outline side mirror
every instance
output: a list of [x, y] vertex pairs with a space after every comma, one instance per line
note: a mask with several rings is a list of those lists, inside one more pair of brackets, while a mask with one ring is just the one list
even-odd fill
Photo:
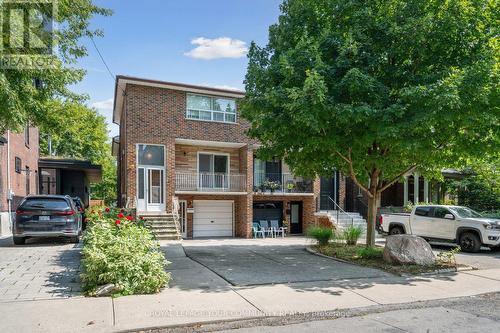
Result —
[[453, 214], [448, 213], [444, 215], [444, 219], [454, 220], [454, 218]]

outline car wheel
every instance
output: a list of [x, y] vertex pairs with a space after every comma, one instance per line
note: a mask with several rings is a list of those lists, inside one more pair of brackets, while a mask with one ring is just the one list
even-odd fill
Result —
[[15, 245], [24, 245], [26, 240], [26, 238], [22, 237], [13, 237], [13, 241]]
[[462, 251], [475, 253], [480, 251], [481, 246], [481, 242], [477, 234], [470, 232], [466, 232], [460, 235], [459, 244], [462, 250]]
[[389, 235], [397, 235], [404, 234], [404, 231], [402, 227], [398, 226], [395, 226], [391, 228], [389, 232]]

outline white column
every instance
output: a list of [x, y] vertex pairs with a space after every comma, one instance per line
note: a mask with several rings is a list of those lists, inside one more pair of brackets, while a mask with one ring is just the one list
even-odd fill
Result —
[[408, 176], [404, 176], [404, 200], [403, 204], [405, 207], [408, 203]]
[[425, 203], [429, 203], [429, 184], [428, 179], [424, 177], [424, 201]]
[[415, 205], [418, 204], [419, 200], [419, 174], [418, 172], [414, 172], [413, 177], [414, 175], [414, 203]]

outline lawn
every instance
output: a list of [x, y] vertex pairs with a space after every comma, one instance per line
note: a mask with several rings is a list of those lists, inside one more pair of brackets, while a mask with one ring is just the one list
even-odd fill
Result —
[[314, 250], [324, 255], [346, 261], [358, 265], [380, 269], [395, 274], [417, 274], [434, 271], [442, 269], [456, 268], [456, 264], [451, 262], [441, 262], [437, 261], [436, 264], [427, 266], [415, 265], [395, 265], [386, 263], [383, 259], [383, 247], [366, 248], [366, 245], [359, 245], [349, 246], [342, 243], [329, 243], [328, 245], [318, 246], [320, 245], [312, 246]]

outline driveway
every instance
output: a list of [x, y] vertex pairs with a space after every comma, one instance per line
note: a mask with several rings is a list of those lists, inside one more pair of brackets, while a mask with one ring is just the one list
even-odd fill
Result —
[[341, 280], [350, 279], [387, 277], [391, 275], [382, 271], [344, 263], [310, 254], [304, 248], [308, 241], [306, 238], [292, 237], [288, 238], [264, 239], [235, 239], [203, 240], [186, 240], [182, 243], [187, 256], [206, 267], [230, 283], [234, 286], [244, 286], [289, 283]]
[[33, 239], [27, 240], [26, 245], [20, 246], [13, 245], [12, 238], [0, 239], [0, 302], [19, 300], [30, 300], [64, 298], [80, 295], [79, 271], [80, 259], [80, 250], [81, 244], [70, 244], [58, 239], [49, 239], [41, 240]]

